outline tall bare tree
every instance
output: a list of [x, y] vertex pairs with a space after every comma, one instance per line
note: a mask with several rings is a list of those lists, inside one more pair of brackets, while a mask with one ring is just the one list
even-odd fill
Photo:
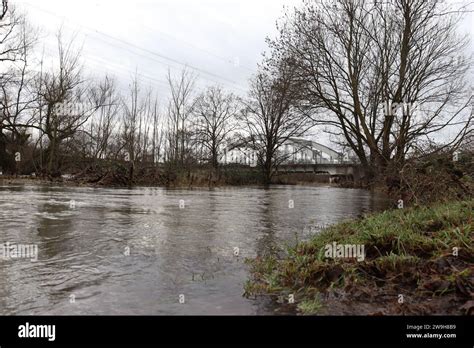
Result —
[[94, 105], [98, 105], [100, 106], [91, 118], [90, 126], [91, 146], [91, 150], [90, 152], [93, 158], [111, 158], [111, 147], [110, 147], [113, 134], [117, 126], [118, 121], [118, 115], [122, 107], [119, 93], [118, 93], [115, 80], [108, 76], [105, 76], [103, 80], [99, 82], [97, 86], [92, 88], [91, 95], [94, 101]]
[[286, 158], [281, 150], [283, 146], [290, 138], [304, 136], [313, 125], [312, 120], [300, 112], [296, 104], [298, 100], [300, 82], [295, 77], [293, 65], [288, 60], [281, 60], [277, 67], [265, 67], [251, 82], [250, 96], [241, 118], [249, 136], [245, 141], [251, 148], [257, 152], [258, 161], [261, 168], [265, 184], [270, 184], [277, 168]]
[[90, 86], [82, 79], [82, 67], [80, 61], [80, 55], [74, 48], [72, 39], [67, 45], [63, 41], [61, 31], [57, 35], [58, 43], [58, 60], [49, 72], [40, 75], [37, 82], [37, 89], [39, 97], [39, 115], [36, 127], [41, 131], [42, 135], [46, 136], [48, 141], [46, 153], [47, 165], [44, 169], [48, 175], [56, 176], [60, 174], [62, 153], [60, 149], [63, 144], [73, 138], [89, 119], [99, 106], [94, 104], [94, 100]]
[[168, 160], [182, 166], [186, 163], [190, 153], [189, 145], [191, 140], [190, 123], [192, 118], [195, 105], [194, 90], [196, 78], [189, 70], [184, 69], [177, 78], [173, 77], [170, 71], [168, 71], [167, 79], [170, 88], [171, 96], [168, 107], [168, 140], [169, 144], [168, 153]]
[[140, 85], [138, 79], [138, 75], [136, 75], [131, 83], [130, 88], [129, 96], [123, 100], [124, 113], [123, 114], [123, 131], [122, 135], [126, 152], [125, 156], [126, 160], [130, 162], [129, 181], [130, 185], [133, 182], [135, 163], [141, 152], [141, 146], [140, 141], [142, 128], [141, 125], [141, 115], [144, 109], [144, 106], [141, 100], [140, 91]]
[[280, 37], [271, 42], [273, 62], [291, 57], [298, 77], [302, 82], [300, 100], [301, 108], [319, 123], [330, 127], [330, 132], [343, 138], [367, 168], [383, 168], [392, 163], [402, 165], [408, 153], [421, 139], [432, 139], [447, 128], [456, 129], [456, 134], [444, 143], [457, 144], [472, 128], [473, 118], [468, 109], [472, 102], [472, 93], [468, 90], [465, 78], [471, 59], [463, 54], [468, 38], [458, 36], [456, 24], [464, 8], [452, 9], [442, 0], [425, 1], [421, 0], [370, 1], [356, 0], [319, 1], [305, 0], [303, 6], [287, 14], [280, 26]]
[[161, 122], [161, 120], [158, 101], [158, 97], [155, 97], [151, 106], [151, 114], [153, 122], [152, 129], [152, 153], [153, 163], [157, 164], [160, 160], [162, 152], [164, 132], [163, 131], [163, 126], [164, 126]]
[[230, 93], [226, 94], [222, 88], [218, 86], [206, 88], [208, 89], [196, 98], [196, 123], [194, 129], [196, 137], [196, 145], [204, 148], [204, 153], [205, 159], [209, 161], [214, 169], [218, 169], [221, 152], [226, 140], [237, 127], [236, 120], [240, 107], [237, 97]]
[[13, 163], [13, 154], [21, 150], [30, 137], [28, 130], [32, 122], [32, 109], [35, 98], [32, 88], [32, 83], [34, 75], [30, 70], [30, 58], [32, 49], [37, 38], [24, 16], [18, 13], [4, 0], [0, 9], [0, 167], [7, 171], [15, 170]]

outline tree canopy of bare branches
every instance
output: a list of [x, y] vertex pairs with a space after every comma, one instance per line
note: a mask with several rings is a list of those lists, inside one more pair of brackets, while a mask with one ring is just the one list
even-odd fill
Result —
[[445, 140], [445, 144], [456, 144], [472, 130], [472, 93], [465, 78], [472, 59], [464, 53], [468, 38], [458, 36], [456, 24], [461, 13], [457, 11], [447, 11], [444, 1], [405, 0], [381, 1], [347, 0], [326, 1], [305, 0], [303, 6], [286, 15], [279, 27], [281, 36], [270, 42], [272, 53], [269, 59], [274, 65], [283, 59], [290, 59], [301, 84], [299, 99], [302, 110], [320, 124], [328, 126], [328, 132], [337, 136], [354, 151], [364, 166], [382, 168], [391, 163], [403, 163], [407, 155], [419, 141], [429, 139], [449, 128], [457, 131], [452, 138]]
[[300, 111], [297, 105], [300, 83], [295, 74], [293, 66], [289, 61], [281, 60], [276, 67], [263, 67], [260, 73], [255, 76], [251, 83], [251, 90], [242, 115], [241, 120], [248, 136], [246, 140], [256, 152], [265, 183], [269, 184], [279, 164], [287, 158], [281, 154], [281, 148], [290, 138], [303, 136], [313, 125], [312, 120]]
[[32, 109], [36, 98], [32, 92], [32, 84], [34, 75], [30, 70], [30, 53], [37, 38], [24, 16], [18, 13], [7, 1], [3, 0], [0, 12], [0, 167], [9, 170], [14, 170], [12, 161], [13, 155], [25, 145], [30, 136], [26, 131], [32, 120]]
[[240, 109], [239, 101], [232, 93], [227, 94], [220, 86], [210, 87], [197, 98], [195, 105], [196, 120], [194, 130], [196, 138], [196, 144], [203, 147], [205, 159], [211, 163], [214, 169], [217, 169], [219, 165], [219, 159], [222, 154], [222, 149], [225, 145], [226, 141], [236, 128], [236, 118]]
[[172, 76], [169, 70], [167, 77], [171, 95], [168, 107], [168, 152], [167, 157], [169, 161], [184, 166], [189, 159], [190, 151], [190, 147], [192, 140], [190, 128], [195, 106], [195, 100], [194, 92], [195, 90], [196, 76], [187, 69], [183, 69], [177, 77]]

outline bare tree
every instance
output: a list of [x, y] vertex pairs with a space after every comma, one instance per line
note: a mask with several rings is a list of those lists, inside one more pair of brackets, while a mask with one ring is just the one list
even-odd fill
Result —
[[24, 16], [17, 14], [13, 8], [9, 8], [7, 1], [3, 1], [0, 13], [0, 167], [7, 171], [13, 171], [13, 153], [20, 152], [30, 137], [27, 131], [32, 122], [32, 109], [35, 98], [32, 88], [33, 73], [29, 69], [30, 63], [29, 59], [31, 51], [37, 38]]
[[144, 106], [140, 99], [140, 87], [138, 77], [135, 76], [130, 86], [130, 92], [128, 99], [124, 99], [123, 104], [124, 109], [123, 120], [123, 131], [122, 135], [126, 152], [126, 160], [130, 161], [130, 165], [129, 182], [132, 184], [134, 173], [135, 162], [141, 151], [140, 143], [141, 133], [141, 114], [143, 111]]
[[170, 88], [171, 96], [168, 107], [168, 140], [169, 144], [168, 153], [168, 160], [177, 164], [184, 165], [189, 156], [190, 149], [189, 145], [191, 141], [190, 122], [193, 115], [195, 98], [193, 96], [196, 77], [185, 68], [176, 79], [172, 76], [170, 71], [168, 71], [168, 83]]
[[151, 106], [152, 110], [151, 109], [151, 114], [153, 122], [152, 130], [152, 153], [153, 163], [157, 163], [160, 161], [163, 143], [163, 135], [164, 137], [163, 128], [163, 124], [160, 125], [160, 117], [158, 101], [158, 97], [155, 97], [153, 102]]
[[91, 150], [90, 152], [93, 158], [111, 158], [111, 152], [110, 143], [118, 121], [117, 117], [121, 109], [120, 96], [117, 91], [115, 80], [108, 76], [105, 76], [103, 80], [95, 87], [91, 89], [91, 94], [94, 101], [94, 105], [101, 105], [91, 118], [90, 126], [91, 144]]
[[[155, 162], [155, 147], [156, 143], [154, 140], [157, 134], [154, 128], [155, 121], [158, 122], [157, 117], [157, 106], [158, 100], [152, 98], [153, 92], [150, 88], [147, 93], [144, 101], [142, 117], [142, 126], [143, 130], [142, 143], [142, 153], [141, 158], [142, 162]], [[150, 152], [150, 146], [151, 148], [151, 155]]]
[[240, 109], [237, 97], [232, 94], [226, 94], [220, 86], [210, 87], [197, 98], [195, 111], [197, 119], [194, 130], [196, 134], [196, 145], [204, 147], [206, 159], [212, 164], [213, 168], [217, 170], [219, 165], [219, 158], [222, 154], [221, 151], [225, 141], [236, 128], [236, 117]]
[[462, 11], [451, 11], [446, 8], [443, 1], [404, 0], [384, 1], [344, 0], [329, 2], [306, 0], [302, 7], [287, 15], [280, 28], [280, 37], [271, 43], [274, 63], [285, 57], [291, 57], [297, 74], [302, 82], [300, 101], [303, 110], [320, 124], [330, 126], [329, 132], [343, 138], [367, 168], [384, 169], [390, 162], [402, 165], [413, 145], [421, 139], [432, 138], [448, 128], [458, 130], [453, 138], [444, 140], [448, 144], [457, 144], [472, 128], [472, 115], [466, 110], [472, 102], [472, 94], [468, 92], [465, 77], [471, 59], [462, 54], [468, 40], [456, 33], [456, 24]]
[[244, 140], [257, 152], [258, 161], [261, 168], [265, 184], [270, 184], [278, 166], [288, 157], [282, 153], [281, 148], [290, 138], [303, 136], [313, 125], [310, 119], [299, 111], [295, 103], [298, 99], [299, 82], [295, 77], [292, 64], [288, 61], [282, 60], [277, 68], [271, 69], [267, 67], [254, 78], [251, 84], [250, 98], [246, 103], [246, 107], [241, 118], [245, 125], [249, 138]]
[[72, 39], [68, 44], [64, 44], [61, 33], [58, 33], [58, 58], [57, 67], [53, 67], [51, 71], [40, 75], [37, 82], [37, 87], [39, 98], [39, 118], [36, 126], [48, 140], [46, 153], [47, 157], [46, 173], [55, 176], [60, 174], [61, 145], [74, 137], [97, 109], [99, 105], [94, 105], [94, 100], [90, 92], [90, 86], [86, 85], [82, 78], [82, 70], [79, 53], [74, 48]]

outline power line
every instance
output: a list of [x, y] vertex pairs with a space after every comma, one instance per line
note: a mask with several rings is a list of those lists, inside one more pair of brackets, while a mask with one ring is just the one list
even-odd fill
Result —
[[[111, 71], [115, 74], [125, 77], [125, 73], [129, 73], [132, 74], [128, 77], [135, 75], [139, 77], [145, 78], [151, 81], [156, 82], [165, 86], [158, 87], [158, 85], [154, 85], [155, 87], [160, 88], [166, 86], [168, 86], [167, 82], [148, 76], [138, 72], [134, 72], [130, 70], [116, 65], [111, 65], [109, 61], [108, 64], [105, 68], [106, 69]], [[94, 57], [89, 56], [87, 59], [95, 63], [97, 67], [104, 69], [104, 63], [107, 63], [102, 60]], [[52, 49], [46, 49], [45, 51], [49, 53], [53, 57], [55, 54]], [[96, 70], [99, 71], [101, 70]]]
[[[214, 73], [209, 72], [205, 70], [179, 61], [148, 49], [139, 46], [122, 39], [113, 36], [92, 28], [86, 26], [69, 19], [63, 16], [58, 15], [54, 13], [27, 2], [23, 2], [24, 4], [41, 11], [63, 20], [67, 20], [74, 23], [79, 26], [87, 30], [101, 35], [110, 39], [127, 45], [127, 49], [102, 40], [100, 40], [120, 49], [125, 49], [131, 53], [139, 56], [143, 58], [151, 59], [161, 64], [165, 63], [149, 57], [146, 57], [129, 49], [128, 47], [133, 47], [137, 49], [145, 52], [149, 54], [174, 63], [186, 68], [186, 67], [196, 71], [219, 79], [227, 82], [227, 84], [233, 85], [233, 89], [239, 90], [244, 93], [246, 93], [242, 86], [240, 86], [233, 81], [221, 76]], [[215, 83], [219, 83], [219, 82], [208, 78], [204, 78]], [[168, 63], [166, 66], [171, 67]]]
[[[104, 64], [106, 64], [105, 69], [109, 70], [115, 74], [122, 77], [129, 78], [136, 76], [142, 78], [147, 79], [149, 85], [154, 87], [158, 90], [166, 88], [164, 87], [169, 87], [169, 83], [165, 81], [152, 77], [148, 74], [144, 74], [137, 71], [133, 72], [133, 71], [127, 68], [114, 64], [105, 61], [98, 57], [88, 56], [87, 59], [91, 61], [95, 67], [101, 69], [91, 69], [98, 72], [103, 72]], [[53, 58], [56, 54], [52, 48], [46, 48], [45, 51]], [[130, 92], [127, 90], [120, 83], [119, 86], [124, 92]], [[204, 92], [204, 90], [200, 88], [194, 88], [198, 92]], [[158, 86], [156, 83], [160, 84], [162, 86]], [[130, 74], [127, 77], [127, 73]]]
[[[155, 61], [157, 60], [141, 55], [140, 55], [135, 52], [132, 51], [128, 48], [122, 48], [120, 49], [126, 50], [141, 57]], [[238, 87], [229, 85], [226, 87], [242, 92], [242, 93], [246, 93], [246, 91]], [[99, 38], [93, 38], [99, 40], [106, 43], [107, 44], [117, 47], [113, 44], [107, 42]], [[176, 69], [176, 68], [168, 64], [164, 63], [161, 63], [172, 69]], [[207, 79], [205, 80], [211, 81], [215, 83], [219, 84], [219, 82], [211, 79]], [[105, 62], [108, 63], [109, 65], [109, 62]]]
[[238, 68], [244, 69], [254, 74], [257, 72], [252, 68], [240, 63], [237, 65], [228, 57], [224, 57], [208, 50], [193, 44], [181, 39], [177, 39], [177, 38], [169, 34], [162, 31], [160, 31], [154, 28], [151, 28], [143, 24], [141, 24], [144, 28], [150, 32], [154, 33], [158, 33], [163, 36], [165, 36], [169, 38], [174, 41], [178, 41], [183, 43], [195, 49], [203, 52], [209, 55], [226, 63], [232, 64]]

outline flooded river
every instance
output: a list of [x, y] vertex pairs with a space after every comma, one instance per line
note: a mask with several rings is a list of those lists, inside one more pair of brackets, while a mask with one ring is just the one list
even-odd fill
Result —
[[368, 212], [384, 208], [387, 204], [384, 198], [366, 191], [323, 187], [274, 187], [268, 190], [257, 188], [227, 188], [211, 190], [170, 190], [155, 188], [117, 189], [34, 186], [0, 186], [0, 242], [5, 250], [16, 245], [31, 245], [37, 248], [36, 258], [0, 257], [0, 315], [41, 315], [252, 315], [273, 314], [274, 308], [262, 300], [250, 300], [242, 297], [244, 283], [249, 275], [244, 259], [273, 252], [277, 246], [294, 244], [296, 240], [306, 239], [327, 225]]

